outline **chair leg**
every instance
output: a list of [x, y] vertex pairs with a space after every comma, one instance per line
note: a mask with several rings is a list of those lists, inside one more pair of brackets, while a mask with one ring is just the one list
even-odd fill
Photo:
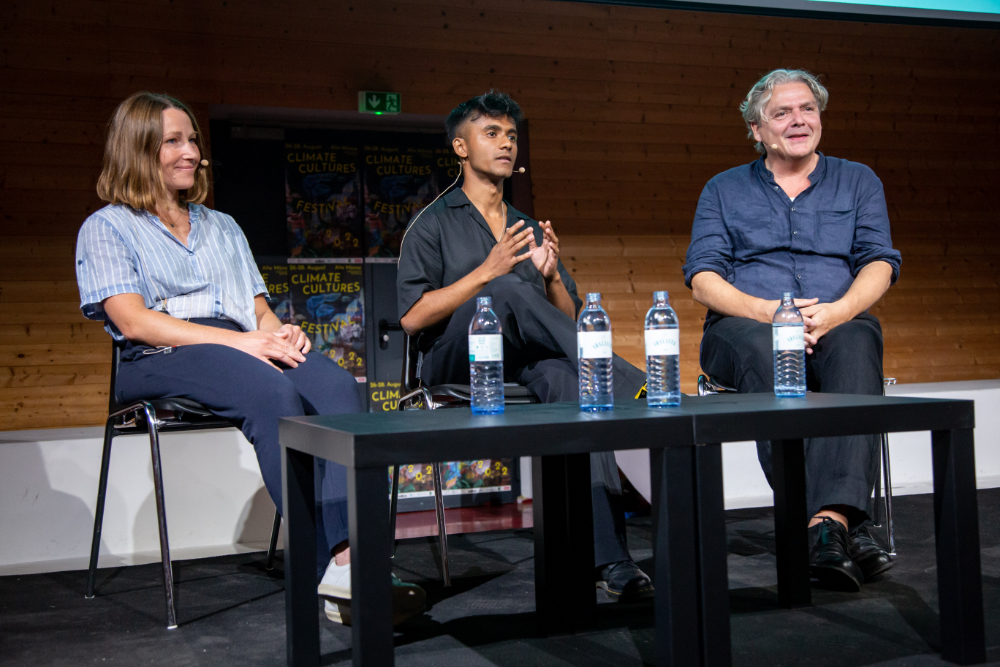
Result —
[[274, 515], [268, 551], [265, 565], [265, 569], [270, 572], [273, 568], [273, 564], [281, 522], [281, 516], [278, 510], [276, 510]]
[[[882, 523], [881, 510], [882, 486], [881, 479], [881, 474], [877, 472], [874, 486], [873, 497], [873, 503], [872, 522], [875, 527], [881, 527]], [[879, 451], [880, 455], [884, 448], [884, 441], [885, 437], [883, 433], [880, 437]], [[881, 464], [878, 465], [881, 469]]]
[[392, 474], [390, 506], [390, 525], [391, 547], [390, 558], [394, 558], [396, 551], [396, 526], [398, 503], [399, 481], [399, 475], [400, 465], [391, 466]]
[[451, 583], [450, 576], [445, 515], [443, 500], [443, 488], [444, 478], [442, 472], [442, 468], [440, 463], [432, 464], [434, 479], [434, 486], [435, 502], [438, 526], [438, 531], [443, 579], [445, 587], [450, 587]]
[[888, 434], [882, 434], [882, 464], [884, 480], [886, 524], [889, 550], [890, 556], [896, 556], [896, 551], [894, 537], [894, 529], [892, 515], [892, 496], [891, 477], [890, 460], [888, 440]]
[[102, 530], [112, 442], [114, 435], [114, 417], [109, 417], [106, 424], [98, 491], [95, 512], [92, 543], [89, 566], [86, 592], [85, 596], [88, 600], [93, 598], [95, 593], [96, 574]]
[[177, 625], [174, 601], [174, 586], [168, 539], [162, 475], [162, 469], [155, 411], [148, 405], [147, 410], [147, 417], [153, 472], [154, 492], [156, 503], [162, 564], [166, 600], [167, 622], [167, 629], [175, 629]]

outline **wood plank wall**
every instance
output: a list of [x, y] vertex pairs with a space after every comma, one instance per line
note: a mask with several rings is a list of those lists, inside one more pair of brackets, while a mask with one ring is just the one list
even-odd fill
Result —
[[583, 289], [604, 291], [616, 325], [616, 349], [641, 364], [641, 321], [653, 288], [669, 288], [683, 323], [684, 389], [693, 390], [703, 312], [683, 286], [680, 271], [696, 200], [705, 181], [717, 172], [755, 158], [735, 107], [757, 76], [774, 67], [804, 67], [822, 75], [832, 94], [821, 147], [829, 154], [870, 164], [885, 183], [895, 241], [905, 257], [900, 282], [875, 309], [886, 332], [886, 372], [906, 382], [1000, 377], [1000, 268], [1000, 172], [1000, 31], [744, 16], [526, 0], [380, 0], [279, 2], [226, 0], [9, 0], [0, 7], [0, 217], [0, 430], [102, 424], [107, 408], [108, 344], [101, 327], [79, 316], [72, 257], [76, 231], [84, 218], [101, 205], [94, 194], [105, 124], [117, 101], [139, 89], [169, 92], [192, 105], [206, 129], [208, 104], [228, 104], [352, 110], [360, 89], [399, 91], [407, 112], [444, 115], [458, 102], [493, 86], [512, 93], [531, 120], [533, 188], [537, 215], [552, 219], [565, 242], [564, 256]]

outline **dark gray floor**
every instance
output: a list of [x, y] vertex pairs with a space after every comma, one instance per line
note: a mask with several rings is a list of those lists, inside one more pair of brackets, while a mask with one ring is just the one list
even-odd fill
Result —
[[[177, 563], [179, 629], [165, 630], [161, 579], [156, 565], [101, 570], [97, 599], [84, 600], [85, 572], [77, 572], [0, 578], [0, 665], [148, 665], [281, 665], [285, 661], [284, 602], [280, 565], [272, 574], [264, 571], [262, 553]], [[931, 496], [897, 497], [896, 520], [900, 558], [895, 569], [857, 595], [815, 590], [813, 607], [791, 611], [776, 606], [771, 510], [743, 510], [727, 512], [734, 665], [941, 665], [936, 653], [939, 642]], [[608, 605], [608, 616], [594, 629], [571, 636], [539, 640], [534, 634], [532, 542], [530, 529], [452, 537], [450, 541], [454, 586], [448, 590], [440, 586], [433, 540], [416, 540], [401, 544], [397, 557], [400, 578], [424, 584], [431, 604], [426, 614], [403, 627], [396, 637], [396, 657], [399, 665], [651, 665], [655, 660], [651, 606]], [[988, 657], [1000, 661], [1000, 489], [979, 491], [979, 500]], [[323, 620], [321, 624], [323, 664], [347, 664], [350, 660], [350, 630]], [[635, 558], [648, 571], [650, 551], [648, 519], [630, 521], [629, 537]]]

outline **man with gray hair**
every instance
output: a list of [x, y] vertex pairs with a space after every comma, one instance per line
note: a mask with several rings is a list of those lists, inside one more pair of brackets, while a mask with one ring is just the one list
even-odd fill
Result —
[[[745, 393], [774, 391], [771, 323], [783, 292], [792, 292], [805, 321], [807, 387], [812, 391], [881, 395], [883, 339], [878, 319], [866, 312], [897, 279], [901, 257], [892, 247], [883, 185], [868, 166], [824, 155], [816, 150], [822, 134], [821, 113], [827, 106], [828, 92], [813, 75], [802, 70], [775, 70], [762, 77], [751, 89], [740, 109], [761, 158], [749, 164], [726, 171], [709, 180], [698, 202], [684, 274], [695, 300], [709, 308], [701, 348], [701, 367], [714, 378]], [[862, 583], [890, 569], [894, 563], [869, 532], [868, 506], [878, 468], [876, 435], [805, 440], [807, 500], [810, 512], [811, 575], [825, 585], [857, 592]], [[770, 442], [757, 442], [760, 463], [770, 482], [771, 457]]]

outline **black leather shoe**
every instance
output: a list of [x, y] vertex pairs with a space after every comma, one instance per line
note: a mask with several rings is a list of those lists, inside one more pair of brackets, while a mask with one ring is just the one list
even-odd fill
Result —
[[872, 526], [871, 522], [865, 522], [849, 534], [851, 541], [848, 554], [861, 571], [866, 582], [894, 567], [894, 560], [881, 546], [872, 535], [870, 530]]
[[850, 545], [848, 533], [845, 527], [834, 519], [823, 517], [821, 523], [809, 528], [809, 535], [812, 546], [810, 554], [810, 573], [822, 586], [844, 591], [859, 592], [863, 581], [863, 575], [860, 569], [851, 559], [848, 552]]
[[603, 589], [611, 598], [621, 602], [630, 602], [654, 596], [654, 590], [651, 580], [632, 560], [625, 560], [609, 564], [601, 570], [597, 586]]

